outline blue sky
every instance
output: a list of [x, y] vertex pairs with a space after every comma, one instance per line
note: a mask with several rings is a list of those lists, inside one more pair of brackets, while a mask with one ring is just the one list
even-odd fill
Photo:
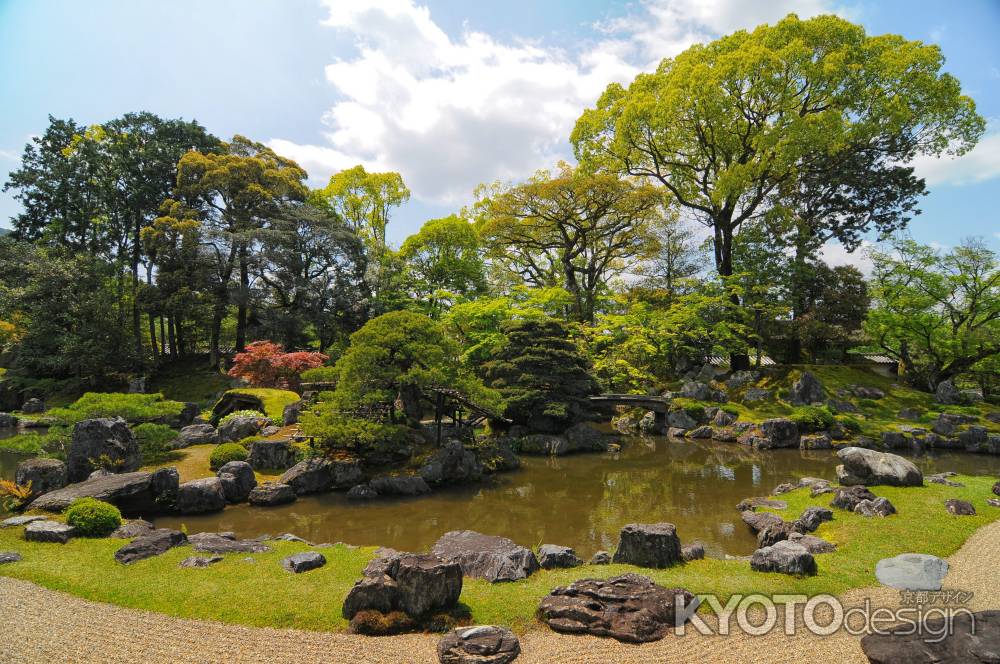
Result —
[[[314, 184], [322, 184], [331, 173], [354, 164], [400, 171], [415, 195], [389, 226], [389, 238], [397, 244], [427, 219], [451, 213], [467, 203], [477, 182], [518, 179], [570, 155], [567, 138], [574, 120], [611, 80], [625, 80], [694, 42], [777, 19], [793, 10], [801, 16], [834, 11], [865, 25], [870, 33], [892, 32], [940, 44], [947, 59], [946, 69], [957, 76], [991, 125], [975, 152], [957, 161], [922, 160], [918, 167], [932, 190], [910, 230], [917, 240], [948, 245], [970, 235], [984, 236], [1000, 250], [1000, 41], [1000, 2], [992, 0], [953, 2], [798, 0], [652, 0], [629, 3], [563, 0], [484, 3], [453, 0], [176, 0], [160, 2], [0, 0], [0, 177], [15, 168], [26, 140], [45, 129], [48, 114], [93, 124], [135, 109], [199, 120], [221, 138], [240, 133], [270, 144], [308, 169]], [[0, 195], [0, 226], [19, 210], [9, 193]], [[833, 262], [854, 261], [833, 247], [827, 254]]]

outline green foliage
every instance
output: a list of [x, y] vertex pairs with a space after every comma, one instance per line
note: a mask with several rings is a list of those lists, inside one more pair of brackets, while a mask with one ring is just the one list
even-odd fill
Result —
[[249, 456], [247, 449], [240, 443], [231, 442], [229, 443], [223, 443], [215, 447], [210, 456], [210, 466], [211, 470], [216, 471], [230, 461], [246, 461]]
[[118, 508], [108, 503], [89, 497], [75, 499], [67, 509], [65, 514], [67, 524], [73, 526], [80, 535], [92, 537], [104, 537], [108, 535], [122, 524], [122, 516]]
[[128, 423], [149, 422], [179, 416], [184, 407], [183, 403], [166, 400], [162, 394], [136, 394], [87, 392], [71, 405], [64, 408], [52, 408], [47, 414], [71, 425], [85, 419], [108, 417], [123, 417]]
[[220, 427], [237, 418], [243, 417], [260, 418], [265, 416], [264, 413], [254, 410], [237, 410], [228, 414], [219, 420], [218, 426]]
[[798, 425], [800, 431], [807, 432], [812, 432], [825, 430], [830, 428], [836, 420], [832, 412], [825, 406], [801, 406], [794, 409], [788, 417]]
[[301, 375], [302, 382], [335, 382], [338, 376], [337, 367], [328, 365], [305, 370]]
[[365, 451], [377, 446], [398, 447], [406, 443], [408, 430], [404, 426], [380, 423], [362, 419], [344, 416], [330, 408], [320, 409], [318, 414], [311, 411], [303, 413], [300, 419], [300, 428], [305, 435], [316, 436], [320, 448], [328, 452], [339, 450]]
[[10, 480], [0, 479], [0, 511], [6, 511], [10, 512], [18, 510], [30, 501], [32, 497], [32, 493], [31, 489], [32, 483], [31, 480], [24, 485], [19, 485]]
[[435, 318], [457, 300], [484, 292], [486, 287], [484, 262], [479, 252], [480, 242], [474, 227], [466, 220], [455, 214], [444, 218], [427, 221], [418, 232], [405, 240], [399, 252], [400, 257], [405, 263], [407, 286], [417, 300], [423, 303], [429, 314]]
[[137, 439], [142, 456], [143, 463], [147, 465], [162, 462], [171, 458], [173, 454], [168, 444], [177, 437], [177, 432], [167, 425], [154, 423], [142, 423], [132, 429]]
[[856, 418], [850, 415], [842, 414], [835, 416], [834, 420], [851, 433], [860, 433], [862, 430], [862, 423]]
[[484, 367], [487, 384], [500, 391], [505, 401], [505, 416], [517, 423], [541, 432], [559, 432], [578, 421], [591, 410], [588, 397], [600, 391], [599, 385], [590, 372], [590, 365], [570, 338], [566, 327], [555, 320], [527, 320], [508, 323], [504, 329], [507, 339], [505, 345]]

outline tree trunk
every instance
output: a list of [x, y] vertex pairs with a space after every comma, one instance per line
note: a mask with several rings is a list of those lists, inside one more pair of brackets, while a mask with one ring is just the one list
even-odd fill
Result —
[[132, 229], [132, 252], [131, 259], [132, 293], [132, 328], [136, 358], [137, 368], [141, 368], [143, 364], [143, 354], [141, 334], [141, 316], [139, 306], [139, 286], [140, 280], [138, 272], [141, 241], [140, 233], [141, 221], [137, 215], [133, 220]]
[[235, 343], [237, 352], [244, 352], [246, 343], [247, 308], [249, 293], [249, 275], [246, 244], [241, 244], [239, 251], [240, 285], [237, 317], [236, 338]]
[[170, 354], [173, 359], [177, 359], [178, 355], [177, 340], [177, 336], [175, 332], [175, 319], [174, 315], [169, 315], [167, 322], [167, 331], [169, 340]]
[[155, 363], [160, 354], [160, 351], [157, 340], [155, 317], [151, 311], [148, 315], [148, 322], [150, 345], [152, 357]]
[[[717, 270], [720, 276], [725, 278], [733, 276], [733, 237], [729, 219], [715, 221], [715, 233], [714, 250]], [[743, 371], [751, 369], [751, 361], [748, 353], [744, 351], [743, 353], [735, 352], [730, 353], [730, 371]], [[738, 295], [734, 293], [730, 297], [731, 302], [738, 307], [742, 305]]]

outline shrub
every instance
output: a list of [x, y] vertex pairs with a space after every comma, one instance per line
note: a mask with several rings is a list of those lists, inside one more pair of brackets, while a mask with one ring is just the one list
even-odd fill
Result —
[[311, 412], [303, 413], [300, 419], [300, 428], [305, 435], [316, 436], [320, 447], [328, 451], [340, 449], [367, 450], [379, 445], [394, 447], [402, 446], [407, 440], [407, 428], [400, 425], [386, 424], [358, 418], [348, 417], [329, 409], [318, 414]]
[[247, 449], [242, 445], [238, 443], [224, 443], [217, 446], [212, 452], [210, 456], [210, 467], [213, 471], [217, 470], [230, 461], [246, 461], [249, 456]]
[[858, 404], [861, 408], [874, 409], [880, 407], [877, 401], [872, 399], [866, 398], [858, 400]]
[[296, 352], [286, 353], [281, 345], [265, 340], [248, 344], [245, 351], [235, 356], [233, 367], [227, 372], [230, 376], [244, 378], [256, 387], [279, 387], [296, 389], [300, 383], [300, 375], [303, 371], [322, 366], [329, 356], [316, 352]]
[[258, 418], [267, 417], [264, 413], [254, 410], [238, 410], [232, 412], [225, 416], [219, 421], [218, 426], [220, 427], [232, 420], [241, 417], [249, 417]]
[[142, 456], [143, 463], [147, 464], [159, 462], [169, 457], [171, 452], [169, 445], [177, 436], [177, 432], [165, 424], [143, 423], [133, 428], [133, 432], [137, 438]]
[[77, 530], [80, 535], [93, 537], [103, 537], [108, 535], [121, 525], [122, 517], [118, 507], [91, 497], [77, 499], [72, 502], [66, 512], [66, 522]]
[[68, 407], [51, 409], [47, 414], [69, 424], [73, 424], [82, 420], [103, 417], [121, 417], [130, 422], [149, 422], [178, 416], [185, 406], [180, 402], [167, 400], [160, 394], [144, 394], [100, 393], [88, 392]]
[[720, 406], [720, 409], [724, 412], [733, 416], [738, 417], [740, 416], [740, 410], [738, 407], [728, 404]]
[[326, 365], [305, 370], [301, 375], [302, 382], [336, 382], [338, 375], [337, 369], [333, 366]]
[[792, 421], [796, 423], [801, 431], [809, 432], [825, 430], [834, 424], [835, 420], [834, 416], [830, 410], [825, 406], [802, 406], [794, 409], [789, 417]]
[[860, 433], [862, 426], [861, 422], [857, 419], [848, 415], [835, 415], [835, 420], [848, 431], [852, 433]]
[[19, 485], [9, 480], [0, 479], [0, 506], [5, 511], [11, 512], [20, 509], [31, 497], [31, 484], [30, 480], [26, 485]]

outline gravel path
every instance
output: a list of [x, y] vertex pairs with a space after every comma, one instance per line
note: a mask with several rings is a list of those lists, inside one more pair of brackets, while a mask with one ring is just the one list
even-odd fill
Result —
[[[254, 628], [182, 619], [92, 602], [10, 578], [0, 577], [0, 660], [6, 664], [65, 663], [219, 663], [266, 662], [303, 664], [320, 663], [377, 664], [435, 662], [436, 636], [422, 635], [376, 638], [327, 633]], [[809, 661], [865, 664], [857, 638], [842, 632], [821, 639], [801, 630], [794, 636], [786, 636], [779, 628], [764, 636], [701, 636], [692, 632], [682, 638], [671, 635], [658, 642], [639, 646], [622, 644], [609, 639], [563, 636], [540, 628], [523, 636], [520, 663], [586, 663], [715, 662], [776, 664]], [[951, 567], [945, 587], [975, 591], [972, 610], [1000, 607], [1000, 520], [978, 530], [950, 560]], [[885, 587], [854, 590], [843, 597], [847, 605], [857, 605], [869, 596], [878, 607], [898, 604], [899, 594]]]

